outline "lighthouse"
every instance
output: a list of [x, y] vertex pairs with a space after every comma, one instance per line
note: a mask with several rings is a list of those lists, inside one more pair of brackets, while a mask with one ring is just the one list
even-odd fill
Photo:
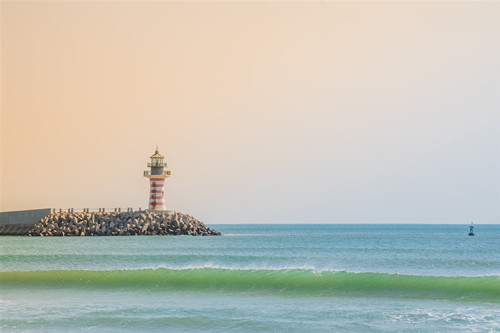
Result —
[[150, 182], [149, 210], [158, 211], [162, 211], [166, 210], [165, 201], [164, 183], [165, 179], [171, 175], [171, 171], [164, 169], [168, 166], [164, 161], [164, 156], [160, 154], [157, 146], [155, 153], [150, 158], [151, 162], [146, 165], [151, 169], [144, 172], [144, 177], [149, 178]]

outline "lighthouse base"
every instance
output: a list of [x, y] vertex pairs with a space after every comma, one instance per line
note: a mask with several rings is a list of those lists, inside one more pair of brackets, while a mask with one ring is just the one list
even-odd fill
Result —
[[155, 211], [166, 211], [166, 208], [165, 204], [161, 205], [154, 205], [150, 204], [148, 208], [148, 210]]

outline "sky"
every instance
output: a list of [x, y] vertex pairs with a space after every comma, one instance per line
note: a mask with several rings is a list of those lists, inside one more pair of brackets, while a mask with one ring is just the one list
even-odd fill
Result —
[[173, 175], [166, 180], [166, 207], [212, 223], [500, 223], [500, 2], [155, 2], [8, 1], [1, 1], [1, 211], [46, 208], [148, 207], [149, 183], [142, 175], [157, 144]]

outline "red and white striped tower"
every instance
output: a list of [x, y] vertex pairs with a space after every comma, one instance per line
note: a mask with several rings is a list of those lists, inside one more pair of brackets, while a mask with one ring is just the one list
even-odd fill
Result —
[[166, 210], [165, 201], [164, 184], [164, 180], [171, 175], [171, 171], [165, 169], [167, 166], [167, 164], [163, 162], [164, 156], [159, 153], [158, 148], [156, 148], [155, 154], [150, 157], [151, 161], [147, 166], [150, 167], [150, 170], [144, 172], [144, 177], [149, 178], [150, 182], [149, 210], [160, 211]]

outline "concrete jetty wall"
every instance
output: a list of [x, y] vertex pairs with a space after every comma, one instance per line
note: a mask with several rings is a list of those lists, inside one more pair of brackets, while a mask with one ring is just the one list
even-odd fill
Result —
[[37, 223], [42, 219], [51, 214], [52, 210], [53, 209], [47, 208], [43, 209], [28, 210], [18, 211], [14, 211], [0, 212], [0, 235], [21, 235], [25, 234]]

